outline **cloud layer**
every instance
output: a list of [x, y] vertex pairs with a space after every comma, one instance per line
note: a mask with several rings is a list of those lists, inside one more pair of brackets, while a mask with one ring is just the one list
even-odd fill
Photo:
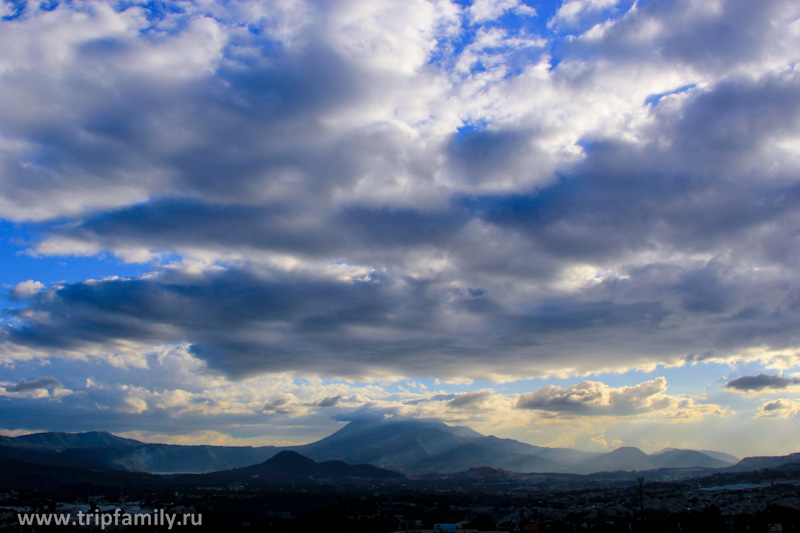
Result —
[[[713, 362], [756, 361], [792, 368], [800, 364], [800, 223], [796, 207], [800, 199], [800, 6], [792, 0], [566, 1], [545, 14], [517, 0], [481, 0], [466, 6], [449, 1], [233, 2], [118, 3], [93, 1], [7, 8], [0, 23], [0, 100], [13, 103], [0, 112], [0, 218], [14, 228], [16, 251], [46, 260], [106, 257], [142, 266], [142, 275], [130, 277], [4, 280], [9, 307], [0, 324], [0, 361], [7, 367], [63, 361], [112, 366], [122, 372], [154, 368], [147, 355], [182, 346], [183, 362], [240, 382], [283, 374], [311, 379], [390, 380], [413, 377], [504, 382], [530, 377], [572, 377]], [[667, 395], [664, 381], [652, 380], [614, 387], [592, 379], [499, 397], [489, 389], [446, 391], [432, 404], [455, 413], [500, 406], [513, 417], [638, 414], [654, 408], [697, 413], [698, 396]], [[262, 415], [277, 417], [370, 404], [336, 389], [301, 398], [288, 389], [252, 401]], [[108, 378], [100, 386], [126, 397], [113, 405], [130, 415], [149, 416], [153, 405], [180, 405], [178, 388], [142, 389]], [[789, 378], [754, 374], [725, 385], [739, 391], [786, 390]], [[33, 384], [8, 375], [6, 392]], [[59, 395], [46, 401], [77, 402], [81, 395]], [[58, 375], [70, 392], [78, 385]]]

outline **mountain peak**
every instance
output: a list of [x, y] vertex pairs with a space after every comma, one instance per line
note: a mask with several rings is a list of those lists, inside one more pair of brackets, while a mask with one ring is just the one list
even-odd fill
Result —
[[616, 449], [609, 453], [609, 455], [622, 456], [648, 457], [643, 451], [636, 447], [628, 446], [623, 446]]
[[294, 451], [285, 450], [278, 453], [274, 456], [263, 463], [263, 465], [268, 465], [272, 467], [302, 469], [306, 469], [317, 464], [316, 462]]

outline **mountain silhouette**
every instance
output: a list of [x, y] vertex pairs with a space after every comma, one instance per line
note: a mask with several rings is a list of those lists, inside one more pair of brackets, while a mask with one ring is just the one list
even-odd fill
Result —
[[[567, 448], [548, 448], [481, 434], [467, 427], [448, 425], [439, 420], [365, 417], [350, 422], [329, 436], [310, 444], [281, 448], [275, 447], [195, 446], [154, 444], [121, 438], [105, 432], [78, 433], [46, 433], [0, 438], [0, 460], [3, 449], [12, 448], [17, 452], [6, 451], [5, 457], [19, 459], [20, 449], [36, 454], [28, 458], [36, 464], [82, 465], [101, 464], [119, 470], [159, 473], [205, 473], [236, 470], [253, 466], [279, 471], [282, 462], [295, 462], [282, 470], [297, 472], [309, 471], [312, 476], [335, 475], [335, 467], [329, 464], [327, 473], [314, 466], [333, 461], [347, 466], [368, 465], [409, 475], [464, 472], [477, 467], [491, 467], [511, 472], [592, 474], [600, 472], [637, 471], [664, 468], [721, 468], [733, 465], [738, 458], [719, 452], [667, 449], [648, 455], [635, 447], [623, 447], [607, 453], [590, 452]], [[44, 452], [60, 454], [47, 456]]]
[[[324, 480], [363, 479], [378, 480], [404, 479], [402, 474], [365, 464], [351, 465], [339, 460], [321, 462], [317, 462], [292, 451], [285, 450], [280, 452], [270, 459], [260, 464], [231, 470], [191, 476], [197, 483], [229, 483], [238, 481], [252, 483], [276, 484], [281, 483], [299, 483]], [[184, 479], [177, 475], [176, 480]]]
[[351, 463], [367, 463], [408, 474], [447, 473], [461, 472], [477, 466], [489, 466], [517, 472], [544, 472], [567, 471], [568, 465], [596, 454], [575, 450], [539, 447], [512, 440], [483, 435], [467, 427], [450, 426], [438, 420], [383, 419], [367, 418], [352, 421], [346, 426], [328, 437], [314, 443], [292, 449], [317, 460], [341, 459]]

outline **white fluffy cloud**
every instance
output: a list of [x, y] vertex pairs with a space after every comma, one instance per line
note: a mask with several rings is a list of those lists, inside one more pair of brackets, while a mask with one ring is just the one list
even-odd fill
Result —
[[547, 385], [537, 391], [520, 395], [515, 405], [516, 409], [530, 409], [563, 415], [596, 416], [628, 416], [644, 414], [650, 417], [659, 415], [677, 420], [699, 420], [709, 415], [720, 416], [726, 414], [723, 407], [704, 401], [699, 401], [695, 398], [666, 394], [667, 386], [665, 377], [658, 378], [632, 386], [610, 387], [602, 382], [584, 381], [564, 388], [553, 385]]
[[595, 412], [607, 414], [616, 414], [663, 408], [669, 401], [663, 394], [667, 389], [666, 378], [660, 378], [629, 387], [612, 388], [600, 382], [586, 381], [565, 388], [549, 385], [535, 392], [521, 395], [517, 403], [518, 408], [570, 413], [575, 412]]
[[43, 283], [31, 280], [26, 280], [28, 281], [21, 282], [15, 285], [10, 292], [10, 296], [12, 300], [23, 300], [31, 297], [43, 290], [45, 286]]

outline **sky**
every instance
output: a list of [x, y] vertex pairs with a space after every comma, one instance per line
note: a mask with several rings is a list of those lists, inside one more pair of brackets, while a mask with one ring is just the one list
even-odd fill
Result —
[[1, 1], [0, 6], [0, 387], [0, 433], [103, 430], [149, 442], [282, 445], [316, 441], [361, 416], [434, 418], [534, 444], [608, 451], [625, 444], [651, 452], [667, 447], [719, 450], [737, 455], [780, 455], [798, 451], [800, 423], [800, 4], [794, 0], [403, 0], [305, 0]]

